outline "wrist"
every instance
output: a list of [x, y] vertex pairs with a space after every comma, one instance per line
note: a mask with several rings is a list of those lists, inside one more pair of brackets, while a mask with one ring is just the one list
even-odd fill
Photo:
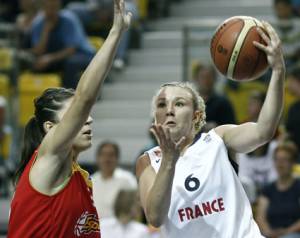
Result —
[[120, 35], [122, 34], [123, 30], [122, 29], [118, 27], [113, 25], [110, 31], [110, 34], [117, 35], [121, 36]]
[[174, 170], [175, 168], [177, 159], [175, 158], [170, 158], [164, 157], [163, 159], [162, 157], [161, 167], [162, 167], [167, 170]]
[[280, 74], [284, 74], [285, 72], [285, 67], [283, 66], [276, 66], [278, 67], [274, 67], [272, 70], [273, 73], [280, 75]]

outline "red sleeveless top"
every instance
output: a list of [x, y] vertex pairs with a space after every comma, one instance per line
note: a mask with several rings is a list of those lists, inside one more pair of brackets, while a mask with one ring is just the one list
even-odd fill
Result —
[[40, 193], [33, 188], [29, 181], [29, 173], [37, 154], [37, 149], [23, 172], [17, 185], [15, 193], [11, 203], [11, 207], [8, 231], [8, 238], [86, 238], [100, 238], [100, 226], [97, 213], [92, 196], [92, 182], [90, 181], [88, 172], [81, 169], [77, 163], [73, 163], [72, 173], [71, 177], [67, 185], [60, 191], [56, 194], [51, 196], [45, 195]]

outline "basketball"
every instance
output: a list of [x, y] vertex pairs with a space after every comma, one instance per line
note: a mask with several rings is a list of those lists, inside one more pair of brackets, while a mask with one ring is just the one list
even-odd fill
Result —
[[254, 46], [253, 41], [256, 41], [265, 45], [266, 44], [257, 31], [256, 27], [259, 27], [263, 29], [262, 23], [258, 20], [252, 17], [244, 16], [235, 16], [224, 21], [216, 30], [211, 40], [210, 53], [214, 63], [219, 72], [228, 78], [237, 81], [245, 81], [254, 80], [264, 74], [268, 67], [266, 53]]

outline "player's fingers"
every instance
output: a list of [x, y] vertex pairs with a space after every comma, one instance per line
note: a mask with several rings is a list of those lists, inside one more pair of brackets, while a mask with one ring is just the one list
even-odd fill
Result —
[[263, 26], [264, 26], [268, 33], [271, 40], [274, 41], [278, 41], [279, 39], [279, 38], [275, 30], [270, 23], [266, 22], [267, 21], [262, 21]]
[[182, 137], [181, 138], [176, 144], [176, 148], [178, 149], [181, 149], [183, 146], [186, 140], [186, 137], [184, 136]]
[[159, 136], [161, 143], [161, 145], [165, 147], [166, 145], [166, 136], [163, 128], [162, 125], [158, 124], [157, 127], [158, 136]]
[[158, 144], [160, 145], [160, 140], [158, 136], [156, 131], [155, 126], [152, 126], [150, 129], [150, 131], [154, 136]]
[[169, 143], [171, 141], [170, 130], [167, 126], [165, 129], [165, 133], [166, 139]]
[[264, 43], [265, 41], [268, 46], [269, 44], [270, 46], [271, 40], [263, 30], [259, 27], [257, 27], [257, 31], [264, 41]]
[[269, 48], [266, 46], [256, 41], [253, 41], [253, 43], [255, 46], [256, 47], [261, 50], [265, 52], [267, 54], [271, 53], [270, 52]]

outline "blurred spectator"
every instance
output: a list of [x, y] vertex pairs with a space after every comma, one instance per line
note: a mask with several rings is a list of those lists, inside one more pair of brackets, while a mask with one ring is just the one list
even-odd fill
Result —
[[35, 18], [38, 12], [38, 0], [19, 0], [19, 2], [21, 13], [18, 14], [16, 21], [17, 27], [21, 34], [21, 48], [29, 48], [30, 46], [30, 32], [34, 18]]
[[18, 4], [18, 0], [0, 0], [0, 20], [6, 22], [11, 22], [11, 23], [15, 22], [17, 14], [18, 14], [19, 9]]
[[292, 5], [295, 16], [300, 17], [300, 0], [290, 0], [292, 1]]
[[294, 66], [300, 58], [300, 23], [299, 19], [295, 18], [294, 15], [293, 8], [291, 0], [274, 0], [274, 7], [275, 15], [277, 16], [277, 20], [274, 25], [280, 38], [282, 42], [283, 50], [287, 66], [287, 70], [288, 69]]
[[42, 6], [43, 12], [37, 16], [32, 25], [32, 33], [31, 37], [32, 51], [36, 57], [36, 59], [33, 63], [34, 70], [41, 72], [63, 71], [63, 86], [67, 88], [76, 88], [76, 86], [80, 76], [80, 72], [85, 69], [91, 60], [95, 52], [89, 43], [79, 20], [72, 12], [60, 9], [61, 5], [61, 0], [42, 0]]
[[292, 173], [294, 164], [298, 153], [296, 145], [291, 142], [286, 141], [279, 144], [275, 150], [274, 155], [275, 164], [278, 175], [278, 179], [276, 181], [265, 187], [261, 195], [258, 200], [257, 217], [257, 222], [263, 234], [269, 238], [300, 238], [300, 232], [300, 180], [293, 177]]
[[[68, 8], [75, 13], [80, 19], [83, 23], [86, 29], [88, 29], [91, 27], [101, 28], [108, 29], [112, 22], [113, 12], [113, 0], [87, 0], [87, 2], [74, 2], [69, 4]], [[128, 31], [124, 32], [118, 48], [116, 54], [115, 59], [113, 64], [113, 68], [117, 70], [121, 70], [125, 67], [125, 63], [127, 58], [127, 53], [129, 46], [132, 29]], [[139, 19], [139, 15], [137, 7], [136, 0], [126, 0], [126, 5], [125, 3], [126, 11], [132, 12], [132, 20], [136, 22], [133, 25], [133, 29]], [[104, 30], [104, 35], [101, 36], [105, 38], [108, 32]]]
[[286, 123], [286, 128], [287, 132], [292, 140], [297, 144], [298, 148], [300, 148], [300, 69], [297, 69], [292, 72], [288, 78], [287, 83], [288, 90], [294, 95], [298, 98], [289, 108]]
[[150, 238], [150, 233], [147, 226], [135, 220], [141, 208], [138, 202], [137, 196], [137, 192], [134, 190], [123, 190], [123, 189], [118, 192], [115, 202], [114, 207], [114, 212], [115, 216], [110, 218], [102, 219], [101, 224], [101, 236], [104, 238], [108, 238], [112, 237], [119, 238]]
[[114, 213], [113, 208], [118, 192], [122, 189], [137, 189], [137, 183], [136, 179], [133, 174], [125, 170], [118, 167], [118, 164], [120, 153], [118, 145], [112, 142], [106, 141], [108, 142], [104, 142], [98, 146], [96, 154], [96, 158], [99, 171], [95, 173], [91, 176], [93, 184], [93, 193], [95, 205], [99, 214], [101, 214], [101, 218], [112, 217]]
[[0, 197], [3, 197], [8, 195], [8, 168], [7, 168], [10, 152], [12, 141], [12, 134], [11, 129], [6, 123], [6, 109], [7, 103], [5, 98], [1, 96], [0, 97]]
[[211, 65], [202, 65], [199, 63], [195, 68], [193, 72], [193, 81], [199, 93], [204, 100], [206, 105], [206, 120], [207, 124], [211, 123], [215, 123], [215, 126], [219, 125], [228, 124], [236, 124], [236, 121], [233, 107], [227, 97], [220, 95], [216, 92], [215, 87], [217, 80], [217, 74], [214, 67]]
[[6, 124], [6, 112], [7, 102], [5, 98], [1, 96], [0, 97], [0, 160], [7, 160], [9, 157], [10, 149], [12, 141], [12, 132], [10, 126]]
[[149, 0], [149, 17], [153, 19], [154, 19], [161, 17], [168, 17], [170, 14], [170, 7], [172, 0]]
[[[239, 163], [239, 176], [244, 186], [250, 186], [250, 184], [254, 184], [256, 194], [267, 184], [274, 181], [277, 177], [273, 159], [273, 154], [274, 150], [278, 143], [274, 140], [266, 144], [247, 154], [237, 153], [237, 159]], [[248, 108], [248, 117], [242, 122], [257, 122], [259, 114], [262, 108], [265, 97], [265, 93], [258, 91], [253, 91], [250, 95], [249, 99]], [[251, 194], [252, 202], [255, 202], [255, 195], [254, 198]]]

